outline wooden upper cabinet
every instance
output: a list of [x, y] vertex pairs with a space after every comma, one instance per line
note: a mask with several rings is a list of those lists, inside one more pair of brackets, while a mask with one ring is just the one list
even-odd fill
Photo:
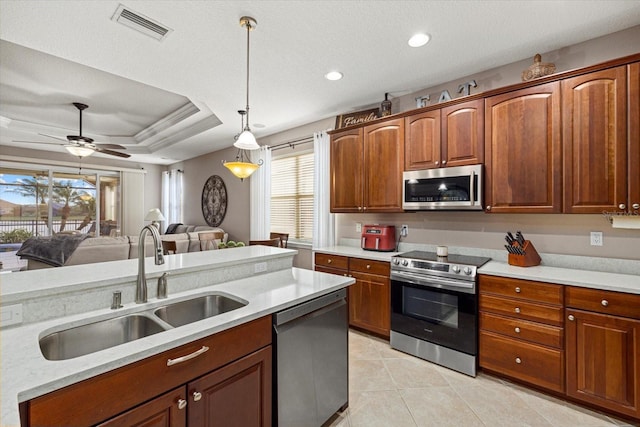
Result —
[[440, 167], [441, 152], [441, 138], [440, 134], [441, 126], [441, 110], [433, 110], [405, 118], [405, 170], [415, 170], [435, 168]]
[[485, 198], [486, 212], [558, 213], [562, 211], [561, 188], [562, 169], [561, 159], [561, 137], [560, 82], [553, 82], [490, 97], [485, 99]]
[[640, 212], [640, 61], [632, 64], [628, 65], [628, 79], [629, 101], [628, 121], [629, 127], [628, 150], [628, 210], [635, 212]]
[[482, 163], [484, 159], [484, 100], [480, 99], [457, 104], [438, 110], [433, 110], [410, 116], [405, 118], [406, 137], [405, 142], [405, 170], [415, 170], [454, 166], [468, 165]]
[[441, 117], [442, 165], [449, 167], [478, 164], [484, 162], [484, 99], [476, 100], [450, 106], [442, 109]]
[[564, 165], [565, 179], [564, 192], [564, 213], [600, 213], [604, 210], [626, 210], [627, 198], [627, 127], [626, 116], [627, 106], [626, 67], [623, 66], [562, 80]]
[[358, 128], [331, 135], [330, 162], [330, 177], [331, 181], [330, 202], [332, 212], [360, 212], [363, 205], [363, 170], [364, 162], [363, 139], [363, 128]]
[[[402, 212], [402, 176], [404, 168], [404, 119], [395, 119], [364, 127], [364, 211], [385, 212]], [[350, 173], [354, 173], [353, 169]]]

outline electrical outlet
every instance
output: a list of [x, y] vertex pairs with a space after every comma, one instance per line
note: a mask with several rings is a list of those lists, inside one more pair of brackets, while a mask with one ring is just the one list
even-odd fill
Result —
[[601, 232], [591, 232], [590, 235], [590, 242], [591, 246], [603, 246], [603, 233]]
[[406, 237], [408, 234], [408, 225], [404, 224], [401, 227], [401, 235], [402, 237]]
[[254, 272], [256, 273], [265, 272], [267, 269], [267, 263], [265, 262], [261, 262], [263, 263], [258, 263], [254, 264]]
[[362, 224], [360, 223], [356, 223], [356, 232], [362, 232]]

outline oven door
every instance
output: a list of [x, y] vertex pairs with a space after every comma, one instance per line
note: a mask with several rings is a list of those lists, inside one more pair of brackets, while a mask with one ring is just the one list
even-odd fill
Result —
[[477, 331], [478, 327], [477, 304], [477, 296], [475, 292], [475, 286], [474, 282], [460, 283], [454, 280], [439, 278], [426, 278], [403, 272], [391, 272], [391, 330], [425, 341], [436, 344], [471, 355], [477, 355]]

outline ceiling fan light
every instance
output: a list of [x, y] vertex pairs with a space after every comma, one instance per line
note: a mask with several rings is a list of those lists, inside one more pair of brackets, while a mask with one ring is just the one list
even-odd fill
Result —
[[248, 130], [244, 130], [239, 136], [237, 140], [233, 145], [237, 148], [247, 150], [255, 150], [261, 148], [258, 144], [254, 135]]
[[68, 152], [77, 157], [83, 158], [88, 156], [94, 153], [96, 151], [95, 150], [89, 147], [71, 144], [66, 144], [68, 145], [64, 145]]

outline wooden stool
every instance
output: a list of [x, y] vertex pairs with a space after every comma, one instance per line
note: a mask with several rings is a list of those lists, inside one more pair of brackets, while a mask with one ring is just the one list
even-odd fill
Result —
[[208, 231], [204, 232], [199, 232], [198, 234], [200, 242], [200, 250], [203, 251], [208, 250], [217, 249], [217, 244], [216, 240], [221, 241], [224, 237], [224, 233], [216, 231]]
[[176, 241], [162, 241], [163, 254], [165, 255], [169, 255], [170, 253], [175, 254], [177, 253], [177, 246]]
[[249, 245], [257, 245], [270, 246], [279, 247], [280, 245], [280, 239], [281, 238], [278, 237], [267, 240], [251, 240], [249, 241]]

